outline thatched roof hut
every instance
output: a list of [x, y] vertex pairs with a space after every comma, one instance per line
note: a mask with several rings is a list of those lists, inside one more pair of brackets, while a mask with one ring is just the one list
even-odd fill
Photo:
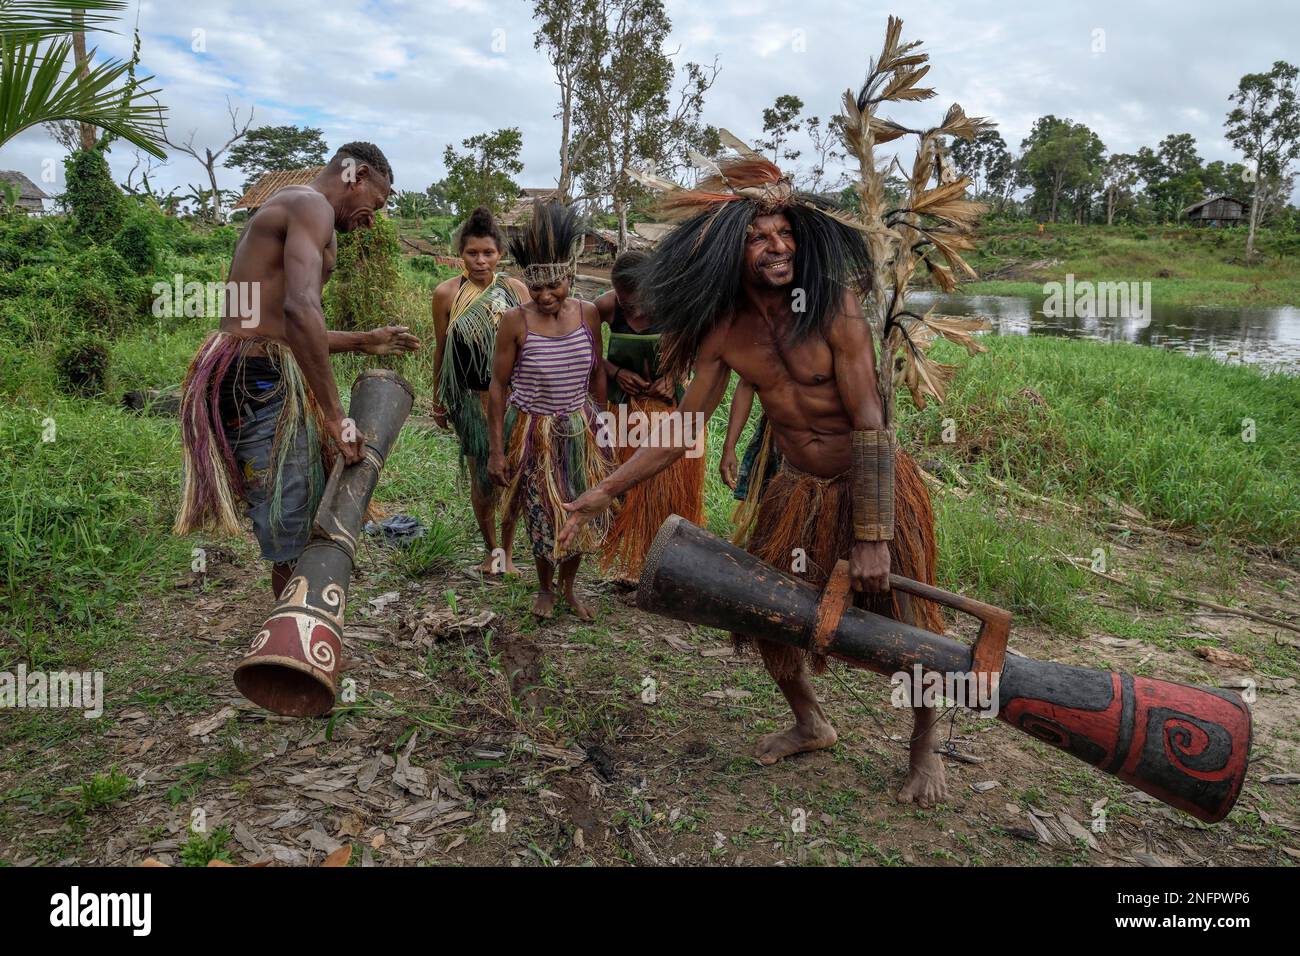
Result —
[[263, 174], [245, 193], [232, 208], [256, 210], [281, 188], [292, 185], [309, 185], [320, 173], [324, 167], [317, 166], [299, 169], [271, 171]]
[[18, 197], [17, 206], [30, 214], [39, 215], [44, 214], [43, 200], [51, 198], [23, 173], [16, 170], [0, 170], [0, 182], [14, 186], [18, 189]]
[[1206, 199], [1185, 208], [1182, 212], [1191, 223], [1201, 225], [1216, 226], [1234, 226], [1240, 224], [1245, 217], [1245, 202], [1224, 194], [1220, 194]]

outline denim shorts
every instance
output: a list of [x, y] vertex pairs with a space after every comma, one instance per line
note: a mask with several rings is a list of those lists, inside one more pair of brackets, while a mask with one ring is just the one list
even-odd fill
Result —
[[283, 398], [275, 398], [258, 408], [250, 408], [237, 425], [226, 425], [225, 432], [243, 481], [249, 516], [264, 559], [276, 563], [295, 563], [308, 542], [314, 515], [311, 488], [312, 471], [318, 466], [319, 446], [313, 447], [306, 427], [299, 427], [278, 477], [280, 504], [278, 520], [272, 521], [272, 505], [277, 477], [271, 459], [277, 423], [284, 406]]

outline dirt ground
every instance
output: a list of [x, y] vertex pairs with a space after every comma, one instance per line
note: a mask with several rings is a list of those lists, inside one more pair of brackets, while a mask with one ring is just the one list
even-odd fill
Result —
[[[627, 595], [585, 571], [579, 581], [602, 613], [590, 626], [565, 612], [540, 626], [527, 615], [533, 572], [514, 582], [483, 581], [467, 568], [413, 580], [393, 573], [383, 549], [370, 544], [363, 552], [350, 599], [344, 677], [355, 684], [328, 721], [273, 717], [236, 694], [230, 675], [270, 606], [266, 571], [248, 555], [215, 554], [206, 576], [183, 578], [163, 601], [144, 606], [137, 665], [120, 660], [97, 733], [55, 725], [23, 737], [27, 750], [0, 772], [0, 794], [42, 790], [43, 798], [0, 803], [0, 858], [13, 863], [136, 865], [148, 857], [178, 865], [193, 821], [230, 830], [226, 847], [235, 862], [314, 865], [342, 844], [353, 845], [352, 865], [476, 864], [481, 865], [1291, 865], [1300, 858], [1300, 787], [1290, 782], [1300, 768], [1300, 702], [1294, 677], [1300, 634], [1232, 615], [1190, 612], [1182, 629], [1248, 659], [1233, 666], [1215, 665], [1180, 645], [1099, 634], [1070, 639], [1020, 624], [1012, 632], [1013, 651], [1036, 657], [1218, 686], [1255, 680], [1253, 762], [1238, 806], [1225, 822], [1209, 827], [1002, 723], [955, 711], [942, 724], [950, 800], [930, 811], [894, 802], [905, 771], [910, 714], [891, 706], [886, 678], [836, 665], [817, 685], [841, 739], [834, 748], [762, 768], [748, 756], [756, 736], [786, 726], [785, 705], [754, 657], [736, 657], [723, 635], [644, 614], [629, 605]], [[115, 769], [132, 781], [120, 798], [89, 810], [68, 810], [86, 779]], [[1241, 595], [1242, 605], [1275, 618], [1294, 614], [1263, 584]], [[1257, 555], [1241, 580], [1298, 582], [1292, 569]], [[1172, 538], [1138, 545], [1176, 569], [1196, 552]], [[973, 629], [959, 622], [953, 632], [969, 640]]]

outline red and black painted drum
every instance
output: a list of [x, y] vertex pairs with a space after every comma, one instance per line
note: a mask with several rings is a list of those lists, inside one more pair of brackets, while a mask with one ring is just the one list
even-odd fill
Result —
[[[1231, 811], [1244, 781], [1251, 740], [1251, 714], [1239, 695], [1230, 692], [1013, 656], [1007, 656], [996, 685], [997, 718], [1207, 822], [1218, 822]], [[664, 616], [806, 648], [816, 631], [820, 590], [773, 568], [744, 551], [675, 515], [666, 520], [647, 556], [637, 598], [639, 607]], [[885, 674], [924, 672], [955, 674], [972, 672], [971, 646], [858, 608], [848, 608], [823, 649], [850, 664]]]
[[245, 698], [281, 715], [306, 717], [326, 714], [334, 707], [343, 652], [344, 613], [357, 540], [381, 469], [414, 402], [411, 387], [393, 370], [376, 369], [363, 372], [353, 385], [349, 415], [366, 443], [363, 460], [345, 468], [338, 463], [328, 482], [314, 520], [311, 538], [274, 610], [255, 637], [248, 654], [235, 669], [234, 682]]

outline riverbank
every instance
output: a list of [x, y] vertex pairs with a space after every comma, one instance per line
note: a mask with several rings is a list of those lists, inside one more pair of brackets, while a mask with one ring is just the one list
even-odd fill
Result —
[[[1013, 648], [1035, 656], [1213, 685], [1247, 679], [1261, 687], [1252, 778], [1237, 812], [1212, 830], [1134, 796], [1134, 791], [1009, 730], [961, 716], [952, 729], [958, 749], [978, 762], [949, 761], [953, 801], [935, 812], [895, 807], [889, 797], [902, 775], [903, 716], [890, 709], [882, 679], [852, 671], [819, 684], [843, 738], [837, 749], [761, 771], [745, 758], [752, 735], [781, 727], [782, 702], [753, 660], [732, 657], [722, 636], [640, 615], [586, 568], [579, 581], [602, 614], [591, 626], [565, 615], [541, 627], [526, 614], [532, 582], [481, 583], [468, 570], [477, 562], [474, 531], [448, 434], [409, 424], [385, 470], [376, 497], [389, 511], [416, 514], [431, 531], [413, 551], [364, 546], [349, 605], [348, 652], [362, 695], [329, 723], [272, 720], [234, 694], [228, 675], [266, 610], [269, 581], [249, 542], [170, 537], [177, 483], [176, 423], [84, 399], [7, 402], [0, 410], [0, 550], [9, 590], [0, 615], [0, 668], [104, 670], [106, 713], [96, 720], [58, 711], [11, 711], [0, 724], [0, 859], [128, 863], [153, 854], [178, 860], [193, 806], [242, 834], [226, 850], [306, 863], [333, 841], [359, 842], [379, 862], [577, 862], [1082, 863], [1124, 862], [1144, 840], [1171, 860], [1285, 864], [1293, 833], [1275, 822], [1300, 820], [1296, 789], [1261, 783], [1259, 777], [1299, 767], [1296, 633], [1242, 614], [1295, 622], [1300, 432], [1298, 380], [1142, 348], [1043, 338], [990, 338], [986, 355], [943, 357], [963, 365], [946, 405], [917, 412], [900, 400], [904, 441], [931, 475], [943, 585], [1014, 611]], [[163, 333], [139, 332], [115, 342], [107, 380], [135, 386], [174, 383], [204, 329], [197, 323]], [[1098, 847], [1023, 840], [1030, 809], [1084, 820], [1097, 800], [1109, 800], [1112, 829]], [[710, 422], [708, 525], [726, 534], [733, 502], [715, 476], [726, 406]], [[430, 385], [426, 356], [391, 363], [416, 384], [423, 413]], [[424, 793], [391, 782], [397, 757], [426, 772]], [[791, 839], [785, 819], [793, 806], [817, 808], [807, 839]], [[374, 763], [380, 788], [369, 796], [356, 785], [357, 769]], [[647, 673], [660, 683], [660, 705], [643, 706], [639, 691]], [[489, 825], [498, 807], [516, 822], [502, 838]], [[339, 381], [350, 382], [359, 362], [335, 358]], [[1207, 648], [1241, 656], [1224, 665], [1201, 656]], [[193, 546], [206, 548], [206, 571], [193, 572]]]
[[1037, 223], [983, 223], [975, 249], [967, 259], [981, 278], [961, 285], [965, 294], [1010, 295], [1042, 295], [1044, 282], [1063, 282], [1066, 275], [1095, 282], [1149, 281], [1154, 302], [1174, 306], [1231, 306], [1252, 307], [1300, 305], [1300, 237], [1261, 230], [1257, 238], [1258, 260], [1248, 265], [1245, 258], [1246, 230], [1159, 226], [1118, 226], [1046, 224], [1040, 234]]

